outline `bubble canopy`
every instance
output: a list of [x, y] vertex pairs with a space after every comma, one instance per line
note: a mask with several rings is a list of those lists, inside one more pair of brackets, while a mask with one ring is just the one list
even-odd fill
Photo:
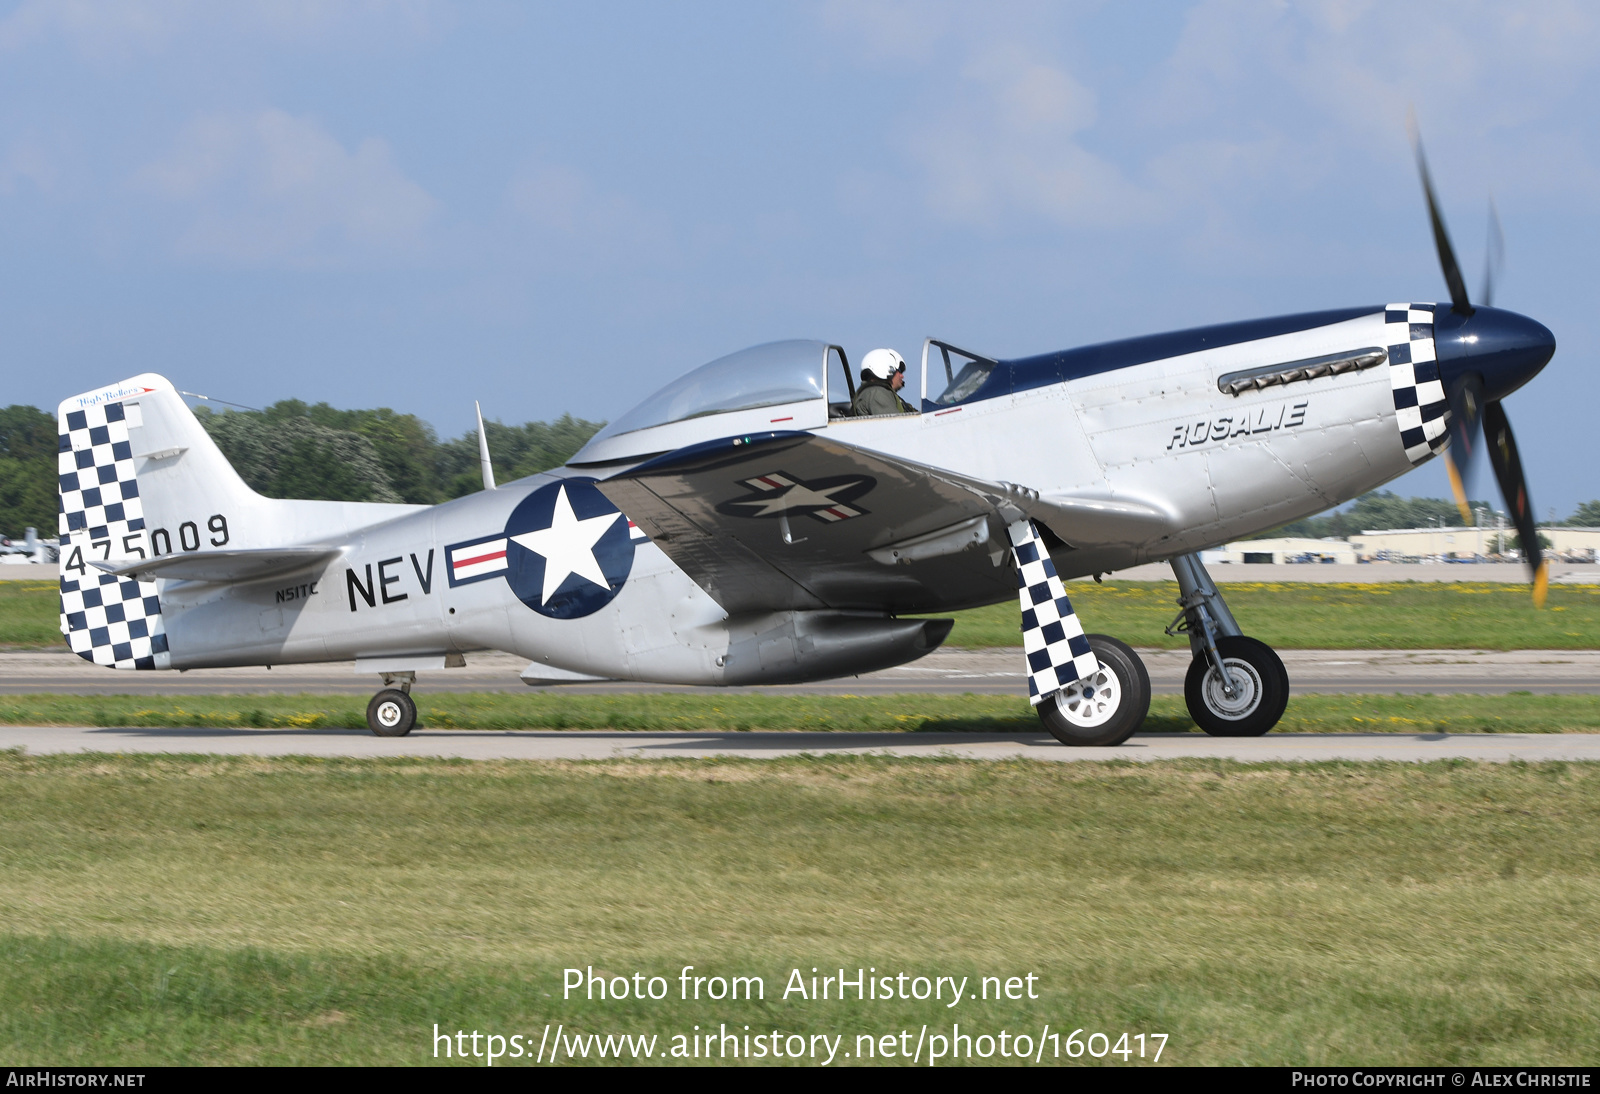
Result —
[[[601, 462], [665, 451], [699, 440], [755, 428], [813, 428], [826, 423], [825, 367], [828, 343], [812, 340], [785, 340], [751, 347], [712, 361], [671, 382], [603, 429], [574, 457], [572, 463]], [[694, 421], [713, 415], [728, 415], [730, 419], [713, 424]]]

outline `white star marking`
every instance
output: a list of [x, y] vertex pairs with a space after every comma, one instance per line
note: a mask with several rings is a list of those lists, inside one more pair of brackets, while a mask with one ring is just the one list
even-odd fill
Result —
[[806, 507], [824, 508], [839, 504], [831, 495], [856, 486], [858, 482], [847, 482], [828, 488], [822, 492], [814, 491], [800, 484], [790, 487], [776, 497], [757, 498], [736, 502], [742, 506], [760, 507], [758, 511], [747, 515], [758, 517], [784, 512], [791, 509]]
[[609, 584], [593, 551], [594, 545], [622, 514], [618, 512], [582, 519], [576, 518], [563, 485], [559, 489], [553, 512], [551, 525], [547, 528], [511, 537], [512, 541], [545, 558], [545, 568], [541, 603], [547, 603], [568, 576], [574, 574], [604, 588]]

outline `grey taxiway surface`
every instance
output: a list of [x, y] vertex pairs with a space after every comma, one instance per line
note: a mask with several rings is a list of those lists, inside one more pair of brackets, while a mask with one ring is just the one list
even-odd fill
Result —
[[[687, 758], [717, 756], [772, 758], [812, 753], [1055, 760], [1221, 758], [1250, 762], [1345, 760], [1600, 760], [1600, 734], [1275, 734], [1253, 739], [1210, 738], [1199, 734], [1141, 734], [1118, 748], [1065, 748], [1043, 733], [995, 734], [917, 733], [506, 731], [418, 731], [403, 739], [377, 738], [363, 731], [332, 730], [160, 728], [0, 727], [0, 747], [43, 753], [80, 751], [372, 757], [394, 756], [523, 759]], [[1600, 651], [1280, 651], [1299, 692], [1600, 693]], [[197, 670], [189, 673], [112, 673], [63, 652], [0, 653], [0, 693], [163, 694], [372, 693], [378, 682], [348, 664], [266, 669]], [[1025, 694], [1020, 650], [941, 650], [911, 665], [846, 680], [760, 690], [831, 694]], [[522, 660], [500, 654], [469, 655], [468, 667], [420, 674], [417, 691], [523, 691]], [[1157, 693], [1179, 693], [1189, 660], [1187, 651], [1141, 650]], [[563, 686], [584, 693], [717, 690], [614, 682]]]
[[[1294, 691], [1348, 693], [1465, 693], [1498, 694], [1522, 690], [1543, 693], [1600, 693], [1600, 651], [1326, 650], [1282, 650]], [[353, 663], [169, 672], [119, 672], [92, 665], [65, 651], [0, 652], [0, 694], [51, 692], [78, 694], [372, 694], [380, 685], [376, 676], [355, 674]], [[870, 674], [812, 684], [731, 690], [832, 694], [1027, 694], [1021, 649], [941, 649], [911, 664]], [[467, 667], [419, 673], [417, 692], [524, 691], [528, 687], [518, 677], [527, 662], [503, 653], [467, 654]], [[1186, 650], [1140, 650], [1157, 694], [1180, 694], [1191, 657]], [[617, 681], [561, 685], [562, 690], [583, 694], [663, 692], [725, 693], [725, 689], [696, 688]]]
[[379, 758], [399, 756], [425, 758], [571, 760], [733, 757], [771, 759], [801, 755], [869, 754], [935, 758], [1152, 761], [1191, 758], [1218, 758], [1244, 762], [1391, 761], [1416, 762], [1451, 759], [1490, 761], [1600, 761], [1600, 734], [1313, 734], [1278, 734], [1246, 739], [1212, 738], [1197, 734], [1140, 734], [1115, 748], [1067, 748], [1043, 733], [995, 734], [915, 733], [511, 731], [417, 731], [405, 738], [378, 738], [360, 730], [274, 730], [81, 728], [0, 726], [0, 749], [20, 748], [30, 753], [94, 752]]

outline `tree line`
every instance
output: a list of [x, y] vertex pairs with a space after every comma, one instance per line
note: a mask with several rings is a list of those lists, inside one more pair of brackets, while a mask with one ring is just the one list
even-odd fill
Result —
[[[196, 409], [197, 417], [249, 486], [268, 497], [433, 504], [482, 489], [477, 430], [441, 442], [430, 425], [412, 414], [399, 414], [390, 409], [344, 410], [290, 398], [258, 411]], [[563, 415], [553, 422], [534, 421], [515, 426], [486, 421], [485, 430], [497, 480], [502, 483], [563, 465], [603, 424]]]
[[[432, 504], [481, 490], [477, 431], [471, 430], [454, 439], [440, 440], [431, 426], [416, 416], [387, 409], [345, 410], [289, 398], [258, 411], [196, 409], [197, 418], [250, 487], [267, 497]], [[15, 405], [0, 409], [0, 534], [19, 538], [29, 525], [47, 537], [55, 535], [57, 510], [57, 428], [54, 416], [31, 406]], [[1400, 496], [1388, 491], [1368, 493], [1346, 508], [1288, 524], [1271, 534], [1317, 538], [1349, 536], [1363, 531], [1459, 524], [1460, 517], [1453, 500]], [[558, 419], [511, 426], [487, 421], [485, 429], [498, 480], [502, 483], [564, 464], [603, 425], [564, 414]], [[1583, 503], [1563, 524], [1600, 528], [1599, 499]], [[1494, 512], [1486, 501], [1471, 505]]]
[[[197, 418], [247, 484], [267, 497], [433, 504], [482, 489], [477, 430], [444, 441], [420, 418], [388, 409], [344, 410], [290, 398], [258, 411], [196, 409]], [[31, 406], [14, 405], [0, 410], [0, 534], [20, 538], [26, 526], [37, 527], [43, 537], [54, 537], [57, 527], [57, 425], [55, 416]], [[512, 425], [484, 423], [497, 480], [502, 483], [565, 464], [603, 424], [563, 414], [559, 419]]]

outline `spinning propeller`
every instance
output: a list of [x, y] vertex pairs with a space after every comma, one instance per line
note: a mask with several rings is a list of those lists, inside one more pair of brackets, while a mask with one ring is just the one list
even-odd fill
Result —
[[1450, 414], [1449, 444], [1444, 454], [1453, 493], [1465, 523], [1473, 522], [1465, 487], [1479, 449], [1487, 445], [1490, 463], [1517, 530], [1533, 584], [1534, 605], [1542, 607], [1547, 593], [1548, 567], [1539, 544], [1529, 491], [1512, 431], [1501, 400], [1542, 368], [1554, 351], [1554, 337], [1539, 323], [1491, 307], [1495, 277], [1503, 260], [1503, 236], [1492, 200], [1482, 306], [1472, 304], [1436, 199], [1415, 119], [1410, 119], [1410, 130], [1440, 263], [1452, 299], [1450, 313], [1436, 317], [1436, 340]]

